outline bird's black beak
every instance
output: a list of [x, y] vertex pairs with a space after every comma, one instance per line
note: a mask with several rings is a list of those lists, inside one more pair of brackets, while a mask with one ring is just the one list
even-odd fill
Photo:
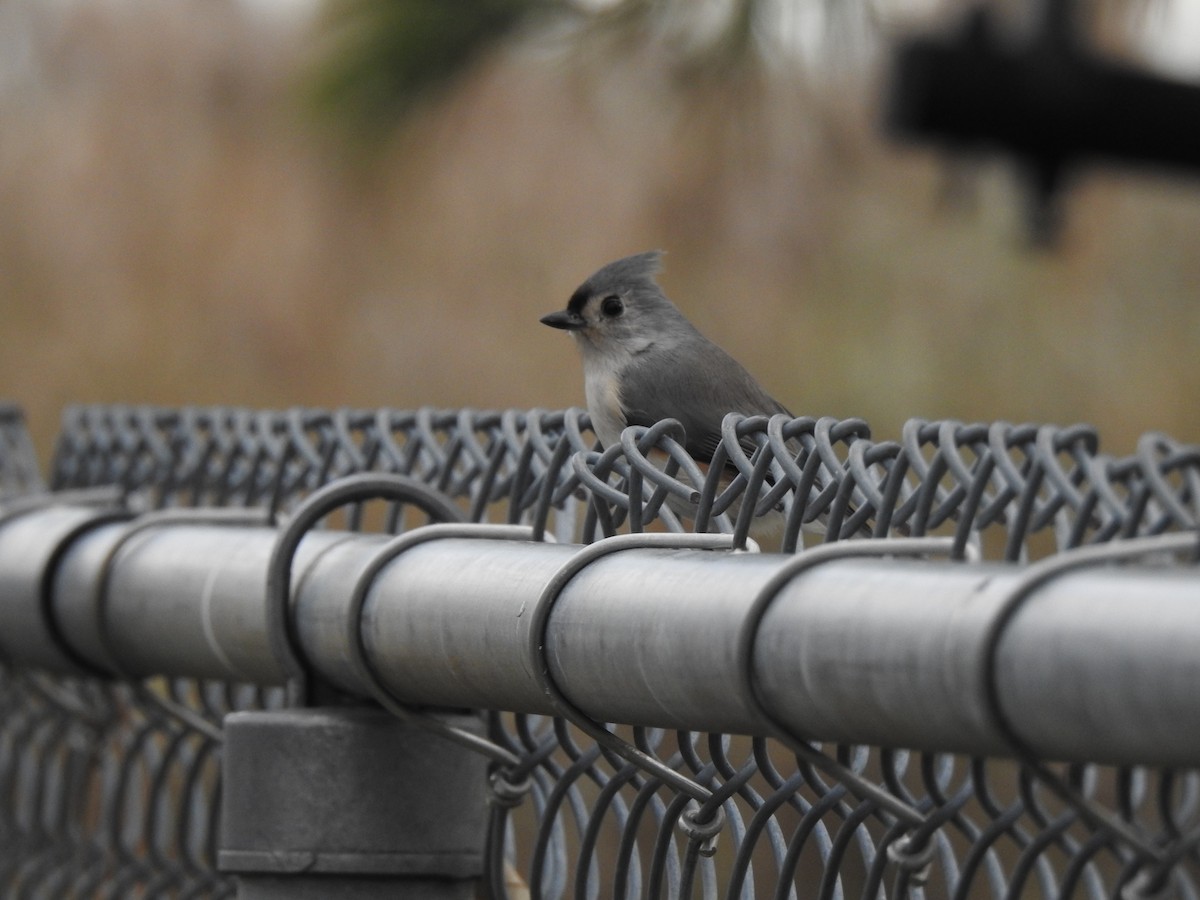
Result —
[[586, 324], [584, 318], [577, 313], [567, 310], [560, 310], [544, 316], [540, 319], [541, 323], [556, 328], [571, 331], [583, 329]]

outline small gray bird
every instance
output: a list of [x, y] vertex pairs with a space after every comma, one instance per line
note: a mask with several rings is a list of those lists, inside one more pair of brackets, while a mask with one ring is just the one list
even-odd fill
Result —
[[582, 356], [587, 406], [594, 430], [605, 449], [619, 442], [621, 431], [629, 425], [649, 426], [667, 417], [679, 420], [686, 431], [686, 451], [701, 464], [710, 462], [721, 440], [721, 421], [730, 411], [750, 415], [790, 414], [786, 408], [771, 397], [745, 369], [725, 351], [701, 334], [663, 293], [654, 277], [661, 267], [661, 252], [651, 251], [616, 260], [598, 270], [573, 293], [565, 309], [542, 317], [541, 323], [570, 332]]

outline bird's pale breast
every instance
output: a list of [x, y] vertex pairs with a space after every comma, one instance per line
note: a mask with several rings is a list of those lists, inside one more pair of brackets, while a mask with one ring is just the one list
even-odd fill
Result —
[[616, 375], [610, 368], [604, 366], [586, 367], [585, 374], [585, 393], [587, 405], [593, 428], [604, 448], [619, 443], [620, 435], [625, 426], [624, 414], [621, 407], [619, 385]]

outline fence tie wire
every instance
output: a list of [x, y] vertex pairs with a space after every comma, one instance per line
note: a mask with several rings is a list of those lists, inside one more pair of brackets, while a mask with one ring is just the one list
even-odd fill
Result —
[[376, 701], [399, 720], [436, 734], [492, 759], [500, 766], [489, 777], [494, 801], [501, 806], [516, 806], [532, 786], [529, 777], [511, 777], [508, 773], [524, 761], [498, 744], [431, 716], [408, 708], [389, 691], [368, 659], [362, 626], [362, 612], [370, 586], [381, 570], [410, 547], [434, 540], [453, 537], [504, 540], [532, 540], [531, 527], [477, 524], [463, 521], [463, 514], [445, 495], [406, 476], [387, 473], [363, 473], [346, 476], [313, 493], [295, 512], [277, 539], [268, 568], [268, 625], [272, 648], [288, 672], [290, 698], [294, 703], [311, 701], [311, 684], [291, 623], [290, 606], [290, 569], [294, 555], [304, 535], [329, 513], [340, 507], [376, 498], [415, 505], [431, 516], [451, 521], [431, 524], [395, 537], [380, 548], [361, 573], [353, 589], [346, 620], [350, 664]]
[[1042, 761], [1019, 734], [1004, 708], [999, 689], [998, 657], [1001, 640], [1015, 617], [1034, 597], [1037, 590], [1060, 576], [1083, 568], [1165, 554], [1176, 555], [1195, 552], [1197, 534], [1181, 533], [1129, 539], [1068, 550], [1033, 564], [1020, 576], [999, 605], [985, 631], [981, 659], [982, 708], [995, 730], [1009, 746], [1016, 759], [1039, 781], [1050, 789], [1093, 828], [1115, 835], [1141, 858], [1138, 876], [1122, 888], [1122, 897], [1131, 900], [1153, 897], [1161, 888], [1174, 863], [1200, 844], [1200, 827], [1166, 845], [1154, 843], [1131, 824], [1085, 795]]
[[600, 558], [629, 549], [665, 549], [734, 550], [733, 537], [727, 534], [631, 533], [606, 538], [585, 546], [568, 560], [550, 579], [529, 614], [527, 656], [534, 676], [558, 716], [569, 721], [604, 747], [694, 801], [680, 817], [680, 828], [692, 842], [699, 842], [701, 854], [710, 855], [715, 851], [715, 841], [724, 823], [724, 815], [719, 804], [713, 809], [705, 808], [714, 795], [713, 791], [682, 774], [655, 757], [617, 736], [603, 724], [590, 718], [565, 695], [557, 685], [551, 672], [547, 656], [546, 637], [549, 618], [555, 604], [568, 583], [585, 568]]
[[345, 505], [359, 503], [373, 498], [415, 505], [433, 518], [460, 523], [464, 521], [463, 513], [448, 497], [419, 481], [404, 475], [365, 472], [346, 476], [315, 491], [300, 504], [277, 537], [268, 566], [266, 593], [268, 638], [273, 653], [283, 669], [288, 682], [289, 700], [297, 705], [307, 705], [310, 699], [310, 676], [302, 655], [290, 612], [292, 565], [297, 548], [306, 534], [331, 512]]
[[433, 541], [452, 538], [463, 539], [532, 541], [533, 530], [530, 526], [463, 523], [435, 523], [397, 536], [382, 546], [367, 564], [355, 582], [346, 616], [347, 647], [351, 666], [377, 702], [400, 720], [439, 735], [491, 759], [498, 766], [489, 777], [494, 802], [504, 806], [516, 806], [533, 786], [529, 774], [517, 775], [513, 773], [525, 762], [520, 756], [492, 741], [446, 723], [435, 717], [411, 708], [393, 694], [371, 662], [366, 649], [363, 612], [367, 596], [378, 574], [388, 565], [409, 549]]
[[[769, 609], [785, 587], [798, 575], [827, 562], [864, 557], [948, 555], [955, 551], [955, 541], [950, 538], [896, 538], [885, 541], [847, 541], [821, 545], [797, 555], [772, 575], [751, 604], [738, 636], [736, 668], [741, 696], [758, 717], [770, 727], [774, 735], [803, 760], [834, 778], [861, 800], [871, 801], [914, 830], [927, 823], [925, 815], [884, 788], [871, 782], [845, 765], [819, 750], [772, 714], [760, 692], [754, 674], [754, 649], [761, 625]], [[919, 870], [928, 866], [925, 843], [899, 842], [889, 845], [889, 853], [900, 843], [892, 858], [898, 863], [912, 865]]]

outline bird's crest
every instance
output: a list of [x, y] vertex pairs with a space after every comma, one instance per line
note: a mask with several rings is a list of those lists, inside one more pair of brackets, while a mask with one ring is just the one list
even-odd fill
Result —
[[590, 297], [610, 290], [614, 291], [638, 284], [654, 285], [654, 275], [662, 270], [663, 251], [652, 250], [622, 258], [607, 264], [591, 275], [573, 294], [568, 305], [569, 310], [578, 312]]
[[663, 252], [659, 250], [652, 250], [619, 259], [604, 266], [591, 276], [589, 281], [602, 282], [624, 282], [644, 280], [652, 280], [662, 269]]

